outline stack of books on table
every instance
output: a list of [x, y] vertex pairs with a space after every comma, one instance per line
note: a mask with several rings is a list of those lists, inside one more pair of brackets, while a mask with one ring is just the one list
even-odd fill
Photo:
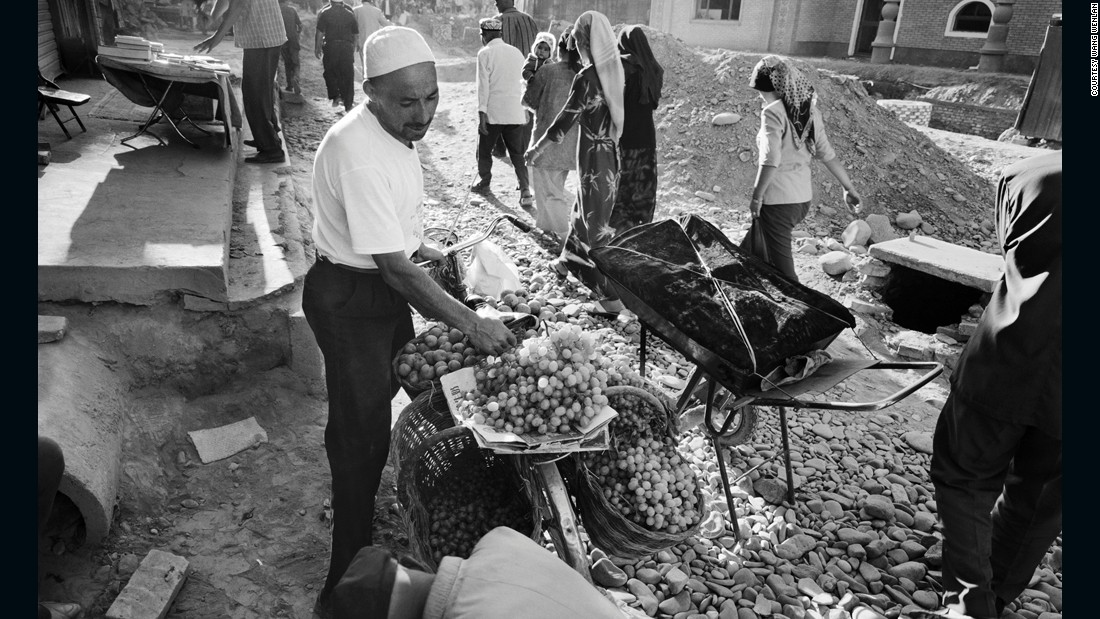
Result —
[[108, 46], [100, 45], [97, 50], [100, 55], [118, 58], [152, 61], [156, 53], [163, 50], [163, 44], [150, 41], [142, 37], [130, 36], [115, 36], [115, 46]]

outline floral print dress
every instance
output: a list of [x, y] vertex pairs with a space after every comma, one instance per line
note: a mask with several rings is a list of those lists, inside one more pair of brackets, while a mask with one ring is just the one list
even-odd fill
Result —
[[593, 66], [587, 66], [574, 78], [568, 100], [546, 132], [547, 139], [558, 143], [576, 123], [580, 126], [577, 155], [577, 167], [579, 178], [578, 197], [572, 210], [570, 232], [561, 256], [565, 265], [583, 283], [599, 295], [617, 296], [587, 255], [590, 249], [605, 246], [616, 233], [610, 222], [619, 181], [619, 157], [616, 143], [611, 134], [612, 121], [610, 111], [604, 99], [598, 77]]

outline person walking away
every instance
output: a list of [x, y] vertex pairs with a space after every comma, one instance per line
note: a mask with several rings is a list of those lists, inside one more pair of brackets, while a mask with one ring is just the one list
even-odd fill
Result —
[[[749, 80], [749, 87], [757, 90], [764, 104], [761, 113], [761, 125], [757, 138], [759, 154], [758, 169], [750, 203], [754, 226], [762, 226], [769, 263], [790, 279], [797, 282], [791, 246], [793, 228], [808, 215], [812, 194], [810, 159], [818, 159], [842, 185], [845, 204], [853, 213], [860, 202], [860, 197], [829, 141], [817, 104], [817, 98], [813, 87], [805, 76], [787, 58], [769, 54], [755, 65]], [[755, 230], [750, 229], [747, 239], [752, 239]]]
[[445, 292], [416, 261], [443, 259], [441, 251], [423, 243], [424, 182], [416, 144], [427, 132], [435, 115], [439, 94], [434, 57], [421, 35], [410, 28], [390, 26], [373, 33], [365, 42], [367, 75], [363, 87], [368, 99], [330, 127], [315, 154], [312, 189], [315, 216], [312, 234], [318, 257], [304, 278], [301, 307], [323, 355], [328, 401], [328, 418], [323, 439], [332, 478], [333, 527], [328, 572], [313, 610], [323, 619], [331, 615], [331, 592], [359, 549], [372, 544], [372, 524], [376, 495], [387, 459], [390, 439], [391, 400], [400, 388], [390, 362], [414, 335], [410, 305], [426, 318], [437, 319], [465, 333], [480, 352], [499, 355], [516, 344], [515, 336], [498, 320], [481, 316]]
[[280, 7], [287, 38], [281, 49], [281, 56], [284, 67], [286, 83], [286, 90], [300, 95], [299, 73], [300, 65], [299, 57], [300, 49], [300, 35], [302, 27], [301, 21], [296, 9], [290, 5], [289, 0], [279, 0]]
[[358, 34], [358, 26], [351, 8], [340, 0], [330, 0], [329, 4], [318, 13], [316, 24], [315, 45], [315, 56], [322, 60], [323, 74], [328, 97], [332, 103], [332, 107], [338, 107], [343, 104], [345, 111], [350, 111], [354, 104], [354, 59]]
[[[282, 45], [288, 40], [277, 0], [228, 0], [228, 6], [215, 33], [195, 46], [193, 50], [203, 53], [211, 52], [223, 39], [229, 30], [233, 27], [235, 46], [243, 48], [241, 93], [245, 115], [253, 137], [243, 143], [257, 149], [257, 154], [244, 158], [247, 163], [285, 163], [285, 156], [278, 134], [278, 124], [274, 106], [275, 81]], [[219, 13], [220, 1], [215, 10], [215, 18]]]
[[479, 22], [483, 47], [478, 51], [476, 74], [479, 122], [477, 157], [479, 179], [470, 188], [473, 192], [486, 193], [490, 191], [493, 161], [492, 146], [499, 138], [503, 138], [516, 175], [521, 196], [519, 204], [523, 207], [530, 207], [535, 200], [530, 188], [528, 172], [524, 159], [523, 126], [527, 119], [527, 114], [521, 103], [523, 92], [522, 69], [525, 58], [516, 49], [505, 44], [501, 38], [501, 21], [487, 17]]
[[1040, 562], [1062, 530], [1062, 152], [1056, 151], [1014, 163], [1003, 170], [998, 183], [995, 222], [1005, 268], [974, 334], [967, 343], [951, 377], [951, 390], [936, 423], [930, 472], [943, 534], [943, 601], [946, 611], [918, 615], [995, 619], [1028, 587]]
[[[539, 29], [535, 21], [530, 15], [515, 8], [513, 0], [495, 0], [495, 5], [499, 13], [493, 17], [502, 23], [501, 34], [503, 41], [507, 44], [513, 46], [525, 56], [532, 48]], [[533, 120], [528, 116], [522, 137], [524, 146], [529, 143]], [[493, 149], [493, 156], [504, 158], [506, 150], [503, 139], [499, 139]]]
[[541, 32], [536, 35], [536, 39], [526, 59], [522, 72], [522, 76], [525, 82], [529, 83], [539, 69], [549, 60], [556, 45], [555, 36], [548, 32]]
[[663, 83], [663, 69], [653, 54], [643, 28], [639, 25], [624, 27], [619, 36], [619, 50], [622, 55], [625, 79], [624, 96], [624, 128], [620, 144], [620, 173], [615, 205], [609, 223], [617, 234], [639, 225], [650, 223], [655, 213], [657, 188], [656, 134], [653, 113], [659, 104]]
[[[555, 236], [558, 242], [556, 253], [561, 254], [569, 231], [569, 216], [571, 204], [566, 191], [566, 183], [569, 172], [576, 169], [579, 127], [573, 126], [568, 130], [560, 143], [550, 143], [537, 161], [532, 161], [528, 165], [536, 205], [535, 222], [538, 228]], [[524, 105], [534, 112], [533, 139], [537, 142], [546, 132], [552, 122], [568, 100], [572, 83], [582, 68], [580, 57], [570, 33], [565, 31], [556, 45], [556, 57], [540, 69], [529, 82], [523, 98]]]
[[392, 24], [385, 16], [382, 11], [369, 0], [363, 0], [361, 4], [353, 9], [358, 29], [357, 52], [356, 56], [364, 76], [366, 75], [363, 47], [367, 38], [376, 31]]
[[624, 308], [613, 289], [588, 256], [589, 249], [605, 246], [615, 234], [609, 223], [615, 200], [619, 171], [618, 145], [624, 122], [624, 71], [615, 35], [605, 15], [589, 10], [578, 17], [572, 32], [578, 50], [586, 65], [573, 82], [567, 102], [545, 133], [527, 152], [526, 160], [537, 165], [550, 143], [560, 143], [575, 124], [580, 124], [577, 155], [577, 168], [580, 179], [577, 199], [572, 209], [570, 230], [562, 255], [551, 264], [561, 276], [570, 271], [597, 296], [596, 312], [617, 314]]

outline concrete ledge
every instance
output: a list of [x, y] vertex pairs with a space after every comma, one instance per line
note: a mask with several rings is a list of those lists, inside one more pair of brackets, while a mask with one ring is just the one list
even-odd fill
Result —
[[873, 244], [869, 250], [871, 256], [885, 262], [908, 267], [948, 281], [954, 282], [990, 293], [1002, 277], [1004, 261], [1000, 256], [983, 252], [932, 238], [918, 235], [912, 239], [906, 237]]
[[126, 404], [125, 390], [111, 370], [79, 336], [70, 332], [62, 341], [38, 345], [38, 433], [54, 440], [61, 446], [65, 460], [65, 470], [60, 489], [78, 508], [84, 520], [86, 531], [86, 544], [99, 544], [109, 533], [117, 495], [121, 453], [123, 409]]

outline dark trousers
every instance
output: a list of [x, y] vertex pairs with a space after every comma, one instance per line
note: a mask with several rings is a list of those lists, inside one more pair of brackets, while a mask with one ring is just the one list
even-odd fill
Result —
[[936, 427], [930, 474], [935, 487], [937, 507], [944, 528], [943, 577], [946, 604], [977, 619], [994, 618], [1026, 588], [1036, 568], [1061, 531], [1062, 502], [1061, 440], [1049, 436], [1036, 427], [1016, 424], [977, 413], [952, 394], [941, 411]]
[[318, 259], [304, 279], [302, 309], [324, 357], [328, 401], [328, 418], [324, 438], [332, 479], [333, 530], [329, 569], [322, 596], [330, 593], [359, 549], [372, 543], [372, 527], [375, 499], [389, 451], [392, 398], [400, 388], [390, 363], [405, 344], [415, 336], [408, 302], [382, 280], [381, 275], [352, 272]]
[[516, 174], [520, 190], [529, 189], [529, 174], [523, 156], [527, 145], [523, 141], [525, 125], [520, 124], [508, 125], [489, 124], [486, 125], [488, 130], [487, 136], [479, 134], [477, 153], [478, 171], [481, 181], [487, 183], [491, 181], [492, 175], [492, 153], [493, 147], [497, 140], [502, 138]]
[[[762, 226], [770, 264], [780, 271], [790, 279], [797, 282], [798, 278], [795, 271], [792, 250], [792, 233], [794, 226], [803, 220], [808, 213], [810, 202], [801, 203], [773, 204], [765, 204], [761, 206], [759, 217], [753, 221], [753, 226]], [[747, 236], [751, 237], [754, 230], [750, 230]]]
[[285, 71], [286, 89], [300, 94], [299, 77], [300, 61], [299, 57], [300, 51], [300, 44], [295, 42], [287, 41], [281, 48], [280, 53]]
[[274, 109], [274, 91], [281, 46], [266, 48], [246, 48], [243, 55], [241, 87], [244, 111], [253, 137], [260, 152], [282, 151], [276, 132], [277, 121]]
[[333, 41], [324, 43], [322, 60], [323, 66], [323, 74], [329, 99], [341, 99], [346, 110], [350, 111], [354, 104], [354, 69], [355, 43], [346, 41]]
[[[59, 488], [63, 475], [65, 465], [62, 451], [59, 445], [51, 439], [39, 435], [38, 440], [37, 475], [37, 483], [38, 535], [36, 539], [40, 540], [51, 512], [54, 500]], [[49, 619], [51, 613], [45, 607], [39, 606], [37, 613], [39, 619]]]

